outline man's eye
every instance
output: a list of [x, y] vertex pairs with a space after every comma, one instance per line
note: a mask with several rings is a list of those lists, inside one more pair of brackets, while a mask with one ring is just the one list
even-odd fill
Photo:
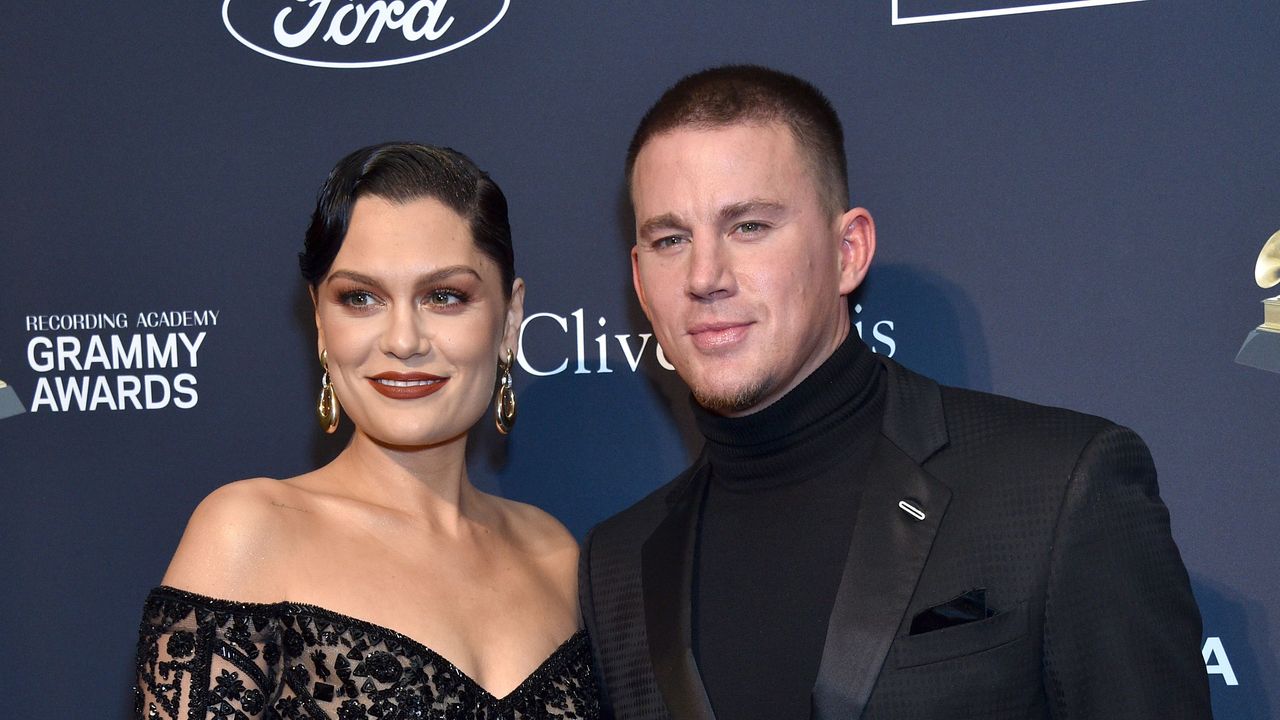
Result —
[[741, 223], [737, 228], [740, 233], [747, 234], [753, 234], [761, 232], [766, 229], [766, 226], [762, 223], [752, 221]]
[[654, 241], [652, 244], [655, 249], [667, 248], [684, 242], [684, 237], [673, 235], [660, 238]]

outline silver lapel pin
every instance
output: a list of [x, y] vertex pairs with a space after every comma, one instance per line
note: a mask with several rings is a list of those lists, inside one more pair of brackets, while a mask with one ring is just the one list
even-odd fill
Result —
[[926, 517], [925, 512], [918, 507], [907, 500], [902, 500], [898, 502], [898, 507], [917, 521], [923, 521]]

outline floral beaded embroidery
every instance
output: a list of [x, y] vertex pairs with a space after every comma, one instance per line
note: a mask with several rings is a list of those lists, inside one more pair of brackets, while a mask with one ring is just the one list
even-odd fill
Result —
[[293, 603], [255, 604], [213, 599], [162, 586], [151, 592], [145, 605], [137, 656], [136, 716], [150, 720], [232, 720], [269, 719], [404, 720], [435, 717], [453, 720], [542, 719], [584, 720], [599, 718], [598, 695], [592, 672], [589, 643], [581, 630], [568, 639], [510, 694], [498, 699], [428, 647], [389, 629], [313, 606]]

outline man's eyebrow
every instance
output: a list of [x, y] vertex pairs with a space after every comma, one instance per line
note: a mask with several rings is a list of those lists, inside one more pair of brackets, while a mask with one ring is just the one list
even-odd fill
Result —
[[[479, 280], [483, 279], [475, 269], [465, 265], [454, 265], [437, 269], [423, 275], [417, 279], [417, 283], [423, 285], [432, 284], [460, 274], [470, 275]], [[346, 270], [336, 270], [329, 275], [329, 279], [345, 278], [360, 284], [365, 284], [375, 286], [381, 286], [380, 282], [374, 278], [354, 271]]]
[[[721, 208], [717, 213], [721, 221], [729, 221], [752, 215], [774, 215], [784, 212], [786, 208], [783, 204], [775, 201], [760, 199], [753, 199], [740, 202], [732, 203]], [[687, 224], [678, 216], [673, 213], [665, 213], [649, 219], [639, 225], [639, 235], [645, 235], [658, 231], [687, 228]]]
[[665, 213], [649, 219], [640, 224], [639, 229], [639, 235], [643, 236], [658, 231], [673, 229], [682, 229], [687, 226], [678, 216], [673, 213]]
[[739, 219], [743, 217], [762, 214], [775, 215], [785, 211], [785, 206], [778, 202], [760, 199], [754, 199], [724, 206], [718, 213], [722, 221], [729, 221]]

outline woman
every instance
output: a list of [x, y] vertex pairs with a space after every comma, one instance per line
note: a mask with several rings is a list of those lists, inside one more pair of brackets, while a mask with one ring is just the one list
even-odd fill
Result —
[[300, 260], [313, 299], [323, 380], [318, 410], [323, 428], [332, 433], [342, 409], [355, 428], [350, 442], [331, 464], [284, 481], [261, 478], [232, 483], [214, 492], [197, 507], [162, 583], [146, 601], [138, 658], [137, 713], [146, 718], [541, 718], [593, 718], [599, 716], [587, 640], [578, 626], [575, 541], [559, 523], [537, 508], [481, 493], [469, 483], [463, 457], [469, 431], [496, 398], [496, 423], [505, 433], [516, 416], [509, 376], [523, 310], [524, 283], [515, 277], [506, 202], [501, 190], [465, 156], [448, 149], [410, 144], [385, 144], [356, 151], [338, 163], [321, 190]]

